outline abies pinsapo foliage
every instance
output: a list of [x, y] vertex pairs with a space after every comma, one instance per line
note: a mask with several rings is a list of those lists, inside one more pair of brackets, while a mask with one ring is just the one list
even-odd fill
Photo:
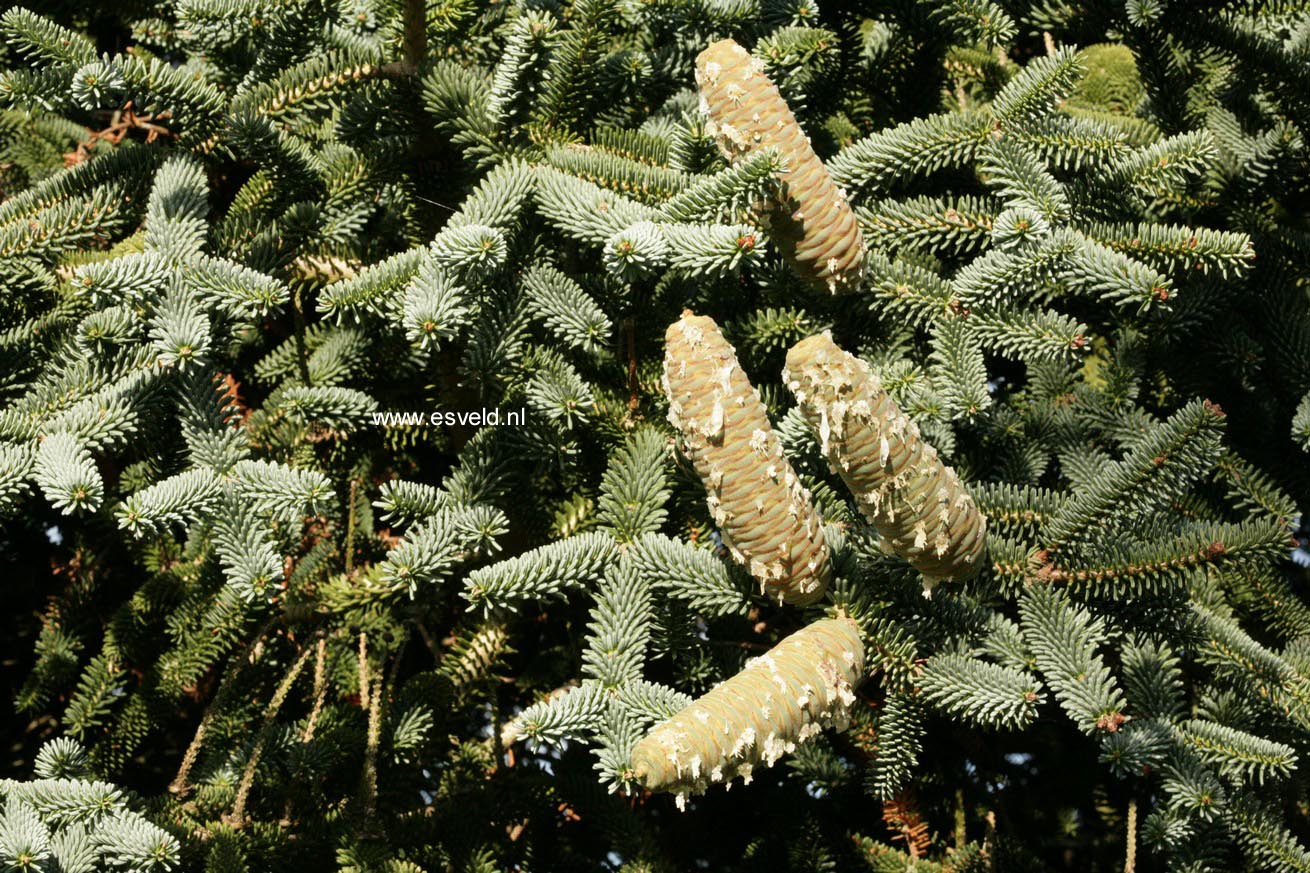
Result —
[[0, 9], [0, 543], [10, 616], [6, 779], [0, 783], [0, 862], [23, 871], [853, 871], [1310, 871], [1310, 609], [1305, 511], [1310, 502], [1309, 12], [1299, 2], [934, 0], [857, 4], [828, 0], [144, 0], [103, 8], [55, 0]]

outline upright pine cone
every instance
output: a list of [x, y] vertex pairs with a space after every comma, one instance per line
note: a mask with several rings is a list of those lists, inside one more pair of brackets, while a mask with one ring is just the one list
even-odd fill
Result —
[[784, 378], [820, 439], [825, 456], [853, 494], [866, 517], [895, 553], [905, 558], [926, 577], [925, 596], [938, 579], [964, 580], [978, 573], [985, 550], [985, 520], [955, 472], [940, 461], [935, 449], [923, 441], [916, 425], [901, 412], [866, 363], [845, 352], [826, 333], [805, 339], [789, 350]]
[[779, 202], [769, 210], [770, 235], [804, 280], [836, 292], [856, 290], [862, 282], [866, 249], [862, 234], [845, 196], [814, 151], [777, 88], [763, 71], [763, 64], [730, 38], [709, 45], [696, 59], [696, 80], [700, 90], [702, 111], [709, 116], [708, 128], [729, 160], [770, 147], [776, 149], [788, 167], [780, 179]]
[[740, 774], [748, 783], [755, 765], [772, 766], [776, 760], [829, 725], [843, 731], [864, 664], [864, 651], [857, 624], [846, 617], [819, 621], [790, 635], [764, 655], [751, 660], [741, 672], [714, 688], [668, 721], [656, 727], [635, 749], [632, 758], [633, 776], [645, 787], [656, 792], [701, 793], [712, 783], [728, 781]]
[[670, 402], [669, 420], [681, 434], [683, 448], [705, 485], [711, 514], [734, 558], [747, 566], [766, 592], [789, 604], [809, 605], [824, 595], [831, 573], [821, 519], [810, 503], [809, 495], [784, 456], [781, 444], [771, 426], [764, 406], [739, 365], [733, 349], [712, 319], [685, 311], [680, 320], [668, 327], [663, 385]]

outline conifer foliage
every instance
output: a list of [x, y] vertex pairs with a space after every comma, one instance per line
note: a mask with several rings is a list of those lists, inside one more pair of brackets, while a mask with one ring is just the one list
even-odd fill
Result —
[[1300, 3], [708, 0], [144, 0], [111, 8], [56, 1], [0, 11], [0, 550], [8, 585], [11, 713], [0, 799], [0, 867], [25, 871], [745, 871], [1310, 871], [1310, 545], [1310, 224], [1310, 13]]

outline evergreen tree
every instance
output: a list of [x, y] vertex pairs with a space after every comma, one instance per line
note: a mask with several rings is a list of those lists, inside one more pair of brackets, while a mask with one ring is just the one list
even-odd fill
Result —
[[1306, 527], [1310, 471], [1310, 12], [1300, 3], [908, 0], [875, 4], [789, 0], [511, 0], [138, 0], [103, 12], [59, 2], [0, 13], [0, 539], [15, 609], [5, 655], [25, 669], [12, 688], [9, 777], [0, 784], [0, 862], [22, 871], [505, 870], [1310, 871], [1310, 608]]

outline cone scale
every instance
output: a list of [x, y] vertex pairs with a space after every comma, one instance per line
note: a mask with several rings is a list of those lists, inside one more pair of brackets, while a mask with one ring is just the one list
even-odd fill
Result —
[[925, 595], [937, 580], [965, 580], [975, 575], [981, 566], [985, 548], [986, 522], [956, 473], [942, 462], [934, 448], [923, 440], [916, 425], [900, 411], [866, 363], [841, 349], [825, 334], [804, 339], [788, 352], [784, 379], [798, 400], [806, 418], [817, 433], [829, 463], [855, 497], [865, 518], [875, 527], [889, 548], [925, 575]]
[[857, 290], [863, 279], [866, 247], [858, 224], [847, 199], [815, 152], [775, 84], [764, 73], [763, 63], [730, 38], [710, 45], [696, 59], [696, 80], [700, 90], [702, 111], [708, 116], [707, 130], [715, 137], [721, 151], [731, 160], [768, 148], [776, 149], [788, 168], [780, 177], [779, 198], [766, 212], [770, 236], [801, 278], [836, 293]]
[[632, 776], [648, 790], [678, 792], [680, 803], [686, 794], [703, 793], [710, 785], [741, 776], [748, 782], [755, 766], [772, 766], [777, 759], [830, 726], [842, 731], [847, 725], [849, 707], [855, 701], [854, 689], [863, 674], [864, 652], [857, 624], [847, 617], [818, 621], [790, 635], [762, 656], [751, 660], [744, 669], [650, 732], [633, 751]]
[[669, 401], [669, 420], [680, 433], [682, 447], [706, 487], [711, 515], [734, 559], [746, 566], [768, 595], [788, 604], [809, 605], [822, 597], [830, 580], [829, 552], [823, 536], [821, 519], [811, 504], [810, 497], [783, 454], [782, 446], [768, 419], [766, 409], [738, 363], [734, 351], [712, 319], [687, 312], [667, 330], [664, 385]]

